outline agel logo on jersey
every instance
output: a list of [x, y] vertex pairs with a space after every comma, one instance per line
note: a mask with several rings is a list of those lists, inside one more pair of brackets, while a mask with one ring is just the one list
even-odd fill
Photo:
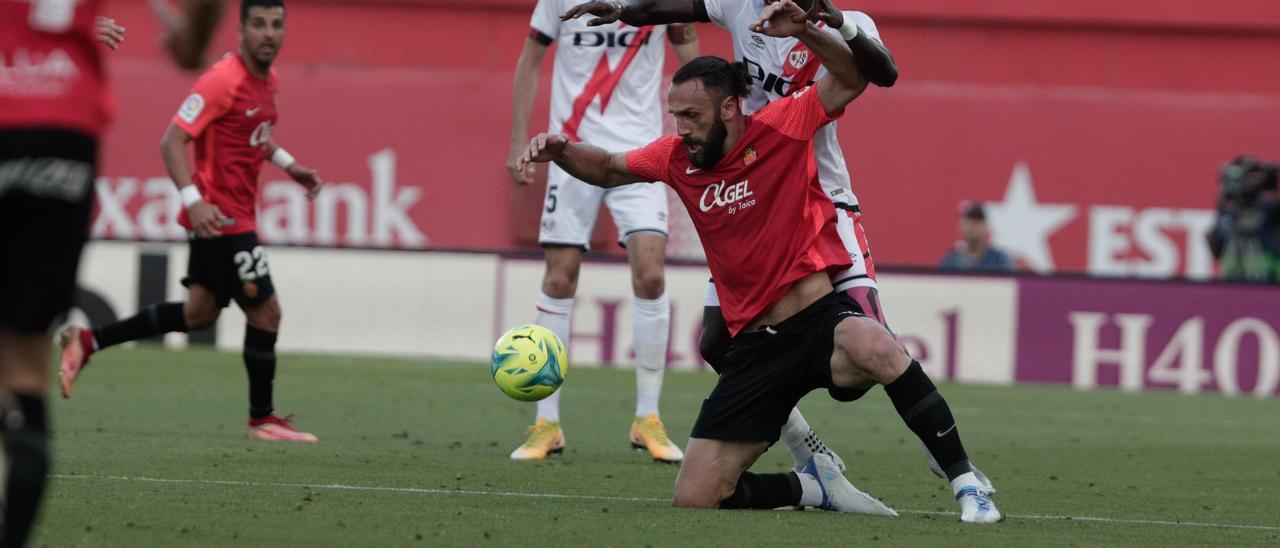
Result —
[[755, 205], [756, 199], [750, 199], [754, 194], [749, 188], [749, 180], [733, 184], [723, 181], [709, 185], [704, 191], [699, 203], [700, 209], [704, 212], [710, 212], [713, 208], [728, 206], [728, 214], [733, 215], [740, 211]]

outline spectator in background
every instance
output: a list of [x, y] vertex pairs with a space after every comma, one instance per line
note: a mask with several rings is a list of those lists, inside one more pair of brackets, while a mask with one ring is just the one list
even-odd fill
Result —
[[946, 270], [1011, 272], [1017, 269], [1011, 255], [990, 245], [991, 235], [982, 204], [975, 202], [964, 202], [961, 207], [961, 217], [958, 226], [961, 238], [956, 244], [954, 249], [942, 258], [939, 267]]

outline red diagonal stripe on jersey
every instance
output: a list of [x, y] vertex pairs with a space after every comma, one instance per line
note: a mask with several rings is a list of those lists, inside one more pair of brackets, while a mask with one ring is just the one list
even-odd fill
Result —
[[[808, 86], [810, 82], [814, 81], [819, 68], [821, 64], [815, 54], [802, 42], [797, 42], [783, 62], [783, 77], [793, 82], [792, 88], [787, 90], [788, 94]], [[791, 62], [792, 56], [802, 53], [807, 56], [802, 66], [797, 69]], [[820, 22], [819, 28], [823, 27]]]
[[562, 130], [572, 141], [580, 141], [577, 132], [590, 105], [598, 95], [601, 99], [601, 112], [605, 110], [623, 74], [647, 41], [653, 31], [653, 27], [647, 26], [638, 29], [634, 40], [615, 69], [609, 67], [607, 50], [603, 55], [592, 76], [585, 86], [583, 92], [573, 101], [573, 109], [570, 116], [563, 125]]

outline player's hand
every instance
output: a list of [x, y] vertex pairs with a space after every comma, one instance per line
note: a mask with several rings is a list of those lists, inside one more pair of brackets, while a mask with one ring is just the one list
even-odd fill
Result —
[[216, 206], [200, 200], [188, 207], [187, 211], [193, 230], [200, 239], [211, 239], [221, 235], [220, 228], [230, 220]]
[[316, 170], [305, 167], [296, 161], [285, 170], [292, 179], [302, 185], [308, 191], [306, 197], [310, 200], [315, 198], [319, 193], [324, 183], [318, 175]]
[[517, 147], [512, 147], [506, 162], [506, 168], [509, 174], [517, 184], [531, 184], [534, 180], [534, 166], [528, 162], [521, 164], [521, 150]]
[[844, 22], [844, 13], [829, 0], [813, 0], [813, 4], [808, 13], [808, 19], [815, 23], [821, 22], [832, 28], [839, 28], [843, 26]]
[[571, 8], [560, 16], [561, 21], [566, 21], [588, 15], [596, 17], [587, 22], [588, 27], [612, 23], [618, 21], [622, 14], [622, 1], [595, 1], [579, 4]]
[[563, 153], [569, 141], [567, 136], [562, 134], [554, 134], [540, 133], [532, 139], [528, 148], [517, 162], [517, 167], [522, 169], [534, 162], [542, 163], [552, 161], [560, 157]]
[[808, 16], [804, 10], [790, 0], [782, 0], [775, 3], [766, 5], [757, 22], [749, 28], [754, 32], [774, 37], [788, 37], [797, 35], [806, 29], [808, 24]]
[[117, 50], [124, 40], [125, 28], [116, 24], [115, 20], [107, 17], [100, 16], [95, 18], [95, 38], [100, 42], [104, 44], [112, 50]]

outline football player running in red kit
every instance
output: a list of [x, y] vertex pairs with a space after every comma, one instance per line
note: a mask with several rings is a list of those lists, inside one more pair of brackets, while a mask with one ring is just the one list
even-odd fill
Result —
[[[62, 335], [61, 385], [64, 397], [71, 396], [72, 386], [93, 353], [113, 345], [170, 332], [184, 332], [210, 327], [233, 299], [244, 312], [247, 320], [243, 356], [249, 382], [249, 436], [264, 440], [315, 442], [317, 437], [293, 428], [290, 418], [274, 414], [273, 393], [276, 368], [275, 346], [281, 319], [281, 309], [262, 247], [256, 235], [256, 201], [259, 173], [263, 160], [269, 159], [308, 189], [308, 197], [314, 197], [323, 183], [315, 171], [300, 164], [271, 138], [277, 118], [277, 78], [272, 66], [285, 36], [285, 8], [282, 0], [242, 0], [240, 15], [241, 49], [216, 63], [199, 78], [167, 129], [161, 144], [162, 157], [186, 207], [178, 220], [191, 234], [188, 272], [182, 283], [189, 289], [187, 301], [152, 304], [130, 318], [89, 329], [68, 326]], [[190, 170], [185, 146], [195, 140], [195, 172]]]

